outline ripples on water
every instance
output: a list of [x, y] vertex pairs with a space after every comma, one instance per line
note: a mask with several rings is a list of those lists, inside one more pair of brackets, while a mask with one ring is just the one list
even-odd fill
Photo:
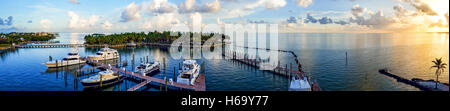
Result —
[[[414, 34], [279, 34], [279, 49], [294, 51], [299, 57], [299, 59], [305, 69], [319, 84], [323, 90], [361, 90], [365, 91], [382, 90], [419, 90], [378, 73], [378, 69], [389, 68], [394, 73], [400, 76], [411, 79], [412, 78], [435, 79], [434, 73], [435, 69], [430, 69], [433, 59], [442, 57], [448, 64], [449, 58], [449, 46], [448, 33], [418, 33]], [[55, 70], [49, 69], [41, 63], [48, 61], [50, 55], [55, 59], [63, 58], [72, 49], [68, 48], [36, 48], [34, 49], [19, 49], [7, 51], [0, 55], [0, 90], [24, 90], [39, 91], [43, 90], [58, 91], [62, 90], [71, 91], [75, 90], [80, 91], [84, 89], [79, 80], [87, 77], [77, 77], [70, 73], [79, 68], [77, 66], [73, 66], [66, 69]], [[200, 59], [198, 63], [206, 63], [206, 86], [207, 90], [237, 90], [242, 91], [253, 90], [257, 91], [270, 90], [278, 90], [285, 91], [288, 87], [288, 79], [228, 60], [214, 60]], [[149, 47], [143, 47], [139, 48], [119, 48], [119, 53], [122, 54], [123, 60], [127, 60], [129, 64], [126, 70], [132, 70], [131, 54], [135, 54], [136, 64], [139, 64], [139, 58], [147, 56], [153, 60], [162, 61], [165, 57], [167, 60], [166, 76], [163, 70], [158, 74], [153, 77], [162, 78], [165, 76], [169, 78], [173, 78], [173, 67], [178, 67], [178, 63], [182, 60], [170, 58], [167, 48]], [[69, 33], [61, 33], [57, 40], [63, 43], [82, 43], [85, 34]], [[130, 80], [126, 80], [118, 84], [101, 90], [107, 90], [122, 91], [136, 85], [136, 81]], [[295, 64], [292, 55], [284, 53], [279, 53], [281, 64]], [[85, 56], [94, 54], [99, 48], [86, 48], [79, 48], [80, 55]], [[448, 67], [440, 77], [440, 81], [448, 83], [449, 74]], [[141, 90], [159, 91], [159, 85], [149, 85]], [[80, 67], [83, 68], [89, 67], [88, 64]], [[347, 51], [347, 60], [345, 54]]]

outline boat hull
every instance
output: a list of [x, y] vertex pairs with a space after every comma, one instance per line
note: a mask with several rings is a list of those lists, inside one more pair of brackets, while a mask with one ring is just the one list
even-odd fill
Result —
[[102, 81], [101, 85], [100, 87], [100, 82], [81, 82], [84, 87], [86, 88], [90, 88], [103, 87], [114, 84], [123, 80], [124, 78], [124, 76], [120, 76], [112, 79]]
[[100, 56], [89, 56], [89, 59], [94, 60], [106, 60], [115, 59], [119, 57], [117, 56], [103, 57]]
[[87, 62], [83, 60], [79, 61], [68, 61], [70, 62], [62, 61], [60, 62], [58, 61], [57, 65], [55, 61], [55, 63], [45, 63], [46, 66], [50, 68], [62, 67], [67, 66], [79, 64], [83, 64]]

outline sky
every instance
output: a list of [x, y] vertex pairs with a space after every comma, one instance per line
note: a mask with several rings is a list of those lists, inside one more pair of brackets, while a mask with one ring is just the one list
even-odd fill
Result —
[[86, 32], [91, 33], [126, 32], [157, 31], [169, 30], [174, 24], [183, 24], [192, 25], [195, 20], [201, 21], [202, 26], [208, 24], [240, 24], [244, 25], [253, 24], [278, 24], [279, 32], [299, 32], [328, 33], [372, 33], [413, 32], [449, 32], [449, 20], [449, 0], [0, 0], [0, 32]]

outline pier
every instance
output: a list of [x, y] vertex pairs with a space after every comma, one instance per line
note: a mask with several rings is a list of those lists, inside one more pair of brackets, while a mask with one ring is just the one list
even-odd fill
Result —
[[36, 45], [19, 45], [14, 47], [19, 48], [58, 48], [73, 47], [83, 47], [86, 45], [84, 44], [38, 44]]
[[[204, 91], [206, 90], [205, 85], [205, 79], [204, 74], [200, 74], [198, 78], [196, 80], [194, 84], [195, 85], [190, 85], [178, 83], [174, 81], [172, 82], [170, 82], [166, 79], [162, 79], [146, 76], [129, 71], [124, 70], [116, 67], [111, 67], [111, 70], [118, 74], [122, 74], [126, 76], [126, 77], [130, 77], [137, 78], [142, 80], [144, 81], [136, 85], [129, 89], [127, 90], [130, 91], [135, 91], [144, 86], [152, 82], [161, 84], [162, 85], [170, 86], [178, 88], [187, 89], [197, 91]], [[89, 58], [85, 59], [90, 63], [95, 64], [96, 66], [105, 68], [109, 67], [108, 64], [102, 63], [98, 61], [90, 60]]]
[[[270, 72], [274, 74], [280, 75], [289, 79], [290, 82], [291, 78], [297, 75], [298, 75], [302, 78], [307, 77], [308, 81], [310, 81], [310, 77], [304, 73], [296, 70], [292, 70], [292, 64], [289, 65], [289, 68], [287, 64], [284, 65], [285, 67], [278, 62], [278, 65], [274, 66], [275, 65], [265, 64], [263, 62], [268, 60], [262, 60], [258, 58], [255, 56], [248, 55], [244, 53], [241, 53], [233, 51], [226, 51], [221, 55], [228, 59], [242, 63], [256, 68], [267, 67], [274, 67], [273, 70], [266, 70], [264, 71]], [[311, 83], [311, 90], [314, 91], [319, 91], [321, 90], [320, 87], [317, 82], [313, 82], [315, 83]], [[251, 59], [252, 57], [257, 59]]]
[[432, 87], [428, 87], [424, 85], [419, 83], [420, 82], [432, 82], [434, 85], [436, 81], [432, 80], [425, 81], [425, 80], [414, 78], [411, 80], [409, 80], [405, 78], [398, 76], [392, 73], [387, 69], [381, 69], [380, 68], [379, 73], [395, 79], [399, 82], [407, 84], [415, 87], [423, 91], [449, 91], [449, 87], [448, 84], [442, 83], [438, 83], [442, 86], [440, 88], [436, 89]]

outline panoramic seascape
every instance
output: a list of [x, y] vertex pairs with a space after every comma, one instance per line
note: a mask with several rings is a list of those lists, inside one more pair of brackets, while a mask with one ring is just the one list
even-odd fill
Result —
[[254, 110], [261, 111], [283, 109], [306, 110], [310, 108], [314, 110], [325, 108], [339, 109], [366, 108], [398, 108], [402, 109], [424, 107], [428, 109], [439, 108], [447, 102], [438, 102], [449, 97], [450, 48], [449, 39], [449, 0], [0, 0], [0, 98], [8, 104], [2, 106], [26, 106], [30, 103], [39, 107], [77, 105], [85, 111], [89, 106], [100, 108], [146, 108], [169, 110]]
[[[435, 79], [434, 71], [431, 67], [435, 58], [442, 58], [444, 62], [449, 60], [449, 38], [448, 33], [418, 33], [400, 34], [392, 33], [370, 34], [363, 33], [359, 34], [308, 33], [279, 33], [279, 50], [293, 51], [297, 56], [305, 72], [310, 75], [323, 91], [420, 91], [420, 89], [410, 85], [399, 82], [393, 78], [380, 74], [378, 70], [387, 68], [394, 74], [408, 79], [419, 78], [426, 80]], [[80, 56], [93, 55], [103, 47], [85, 47], [41, 48], [13, 48], [3, 51], [0, 57], [2, 74], [0, 90], [5, 91], [82, 91], [91, 89], [85, 89], [80, 81], [93, 75], [76, 76], [77, 70], [92, 67], [90, 64], [74, 65], [67, 67], [49, 68], [42, 63], [48, 62], [50, 56], [54, 59], [61, 59], [74, 49], [78, 50]], [[223, 59], [208, 59], [202, 58], [195, 61], [205, 64], [205, 83], [206, 91], [288, 91], [290, 82], [288, 78], [231, 60]], [[133, 47], [116, 47], [123, 61], [128, 61], [125, 67], [128, 71], [136, 70], [135, 67], [144, 61], [147, 56], [152, 61], [166, 62], [166, 66], [159, 71], [147, 76], [163, 79], [176, 78], [179, 66], [182, 60], [172, 58], [169, 53], [169, 47], [145, 45]], [[60, 43], [48, 43], [55, 44], [85, 43], [84, 37], [90, 34], [82, 33], [60, 33], [54, 40]], [[134, 79], [125, 79], [119, 83], [106, 87], [93, 90], [112, 91], [124, 91], [142, 82]], [[295, 64], [294, 57], [289, 53], [278, 53], [280, 64], [290, 65]], [[160, 84], [149, 84], [140, 91], [156, 91], [165, 90]], [[440, 77], [439, 82], [448, 83], [448, 66]], [[135, 59], [134, 66], [132, 60], [133, 54]], [[168, 90], [179, 90], [173, 87]], [[256, 49], [248, 49], [249, 52]], [[245, 45], [251, 46], [251, 43]]]

